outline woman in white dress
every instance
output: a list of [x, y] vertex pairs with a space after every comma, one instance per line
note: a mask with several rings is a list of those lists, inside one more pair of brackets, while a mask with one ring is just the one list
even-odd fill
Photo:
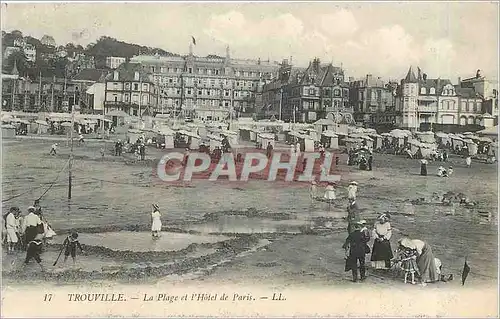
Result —
[[162, 229], [161, 215], [159, 210], [159, 206], [157, 204], [153, 204], [153, 209], [151, 214], [152, 222], [152, 229], [151, 227], [153, 239], [154, 238], [156, 238], [160, 237], [161, 227]]

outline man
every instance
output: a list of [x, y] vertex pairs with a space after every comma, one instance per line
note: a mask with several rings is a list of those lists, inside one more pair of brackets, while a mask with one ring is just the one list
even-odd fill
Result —
[[6, 237], [7, 242], [8, 254], [13, 253], [14, 249], [18, 242], [18, 238], [17, 234], [19, 231], [17, 226], [16, 215], [18, 216], [19, 214], [19, 208], [17, 207], [11, 207], [9, 211], [6, 215], [5, 217]]
[[139, 151], [141, 160], [145, 160], [145, 145], [142, 143], [139, 148]]
[[368, 158], [368, 170], [371, 171], [372, 171], [373, 158], [373, 154], [372, 156], [371, 152]]
[[359, 270], [361, 282], [366, 279], [365, 261], [366, 249], [369, 238], [366, 237], [362, 231], [361, 233], [362, 225], [358, 222], [354, 224], [354, 228], [353, 232], [349, 234], [343, 246], [342, 246], [346, 251], [346, 257], [345, 271], [352, 270], [352, 278], [353, 282], [358, 282], [358, 261], [359, 263]]
[[51, 147], [51, 149], [49, 153], [49, 155], [57, 155], [57, 151], [58, 143], [54, 143]]
[[360, 210], [355, 200], [351, 199], [347, 208], [347, 213], [348, 213], [347, 217], [348, 225], [348, 229], [347, 229], [349, 234], [353, 231], [354, 225], [360, 218]]

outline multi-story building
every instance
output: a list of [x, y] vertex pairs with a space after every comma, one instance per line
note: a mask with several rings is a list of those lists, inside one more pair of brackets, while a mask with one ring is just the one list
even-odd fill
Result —
[[33, 63], [36, 61], [36, 50], [35, 46], [28, 43], [26, 41], [24, 38], [18, 38], [14, 40], [14, 47], [17, 47], [24, 52], [27, 61]]
[[142, 65], [138, 63], [124, 63], [115, 70], [106, 76], [105, 81], [105, 99], [104, 101], [105, 113], [115, 110], [123, 111], [129, 115], [140, 116], [147, 114], [152, 114], [156, 106], [159, 95], [152, 79], [152, 75], [145, 71]]
[[153, 82], [160, 88], [159, 101], [156, 112], [172, 112], [209, 120], [220, 120], [243, 113], [252, 113], [255, 109], [256, 94], [260, 85], [267, 79], [271, 79], [278, 69], [279, 64], [268, 61], [236, 59], [230, 57], [229, 47], [227, 48], [225, 57], [210, 55], [206, 57], [198, 57], [193, 54], [192, 45], [187, 56], [150, 56], [142, 55], [131, 58], [131, 62], [140, 63], [145, 72], [150, 72], [153, 76]]
[[111, 69], [115, 69], [119, 67], [122, 63], [125, 63], [126, 59], [125, 57], [106, 57], [106, 67]]
[[353, 81], [349, 80], [349, 88], [350, 102], [353, 108], [354, 118], [357, 123], [362, 123], [366, 126], [376, 128], [382, 126], [392, 126], [396, 120], [396, 108], [395, 89], [396, 85], [392, 82], [383, 81], [380, 77], [375, 78], [369, 73], [364, 79]]
[[[66, 112], [71, 110], [74, 105], [78, 109], [80, 106], [80, 93], [86, 88], [80, 83], [74, 83], [71, 79], [55, 77], [48, 71], [41, 72], [37, 77], [32, 78], [19, 76], [15, 79], [10, 79], [8, 84], [6, 81], [2, 87], [2, 94], [4, 106], [3, 110], [20, 110], [30, 112]], [[16, 65], [11, 73], [14, 75], [19, 75]]]
[[260, 113], [260, 117], [274, 117], [285, 121], [296, 122], [313, 122], [322, 118], [326, 118], [327, 113], [348, 113], [352, 114], [352, 109], [349, 103], [349, 86], [344, 79], [344, 72], [341, 68], [336, 67], [331, 64], [322, 65], [319, 59], [315, 58], [306, 69], [294, 69], [285, 59], [281, 65], [278, 78], [264, 85], [263, 89], [262, 98], [263, 107]]
[[498, 90], [499, 92], [498, 82], [489, 80], [482, 76], [480, 70], [477, 69], [476, 76], [462, 80], [459, 77], [459, 87], [473, 89], [482, 100], [482, 110], [485, 114], [489, 114], [493, 116], [497, 122], [498, 118]]
[[409, 129], [417, 130], [422, 128], [429, 129], [435, 124], [441, 126], [466, 125], [480, 125], [484, 111], [482, 105], [483, 101], [477, 91], [469, 87], [462, 87], [462, 85], [453, 85], [449, 79], [428, 79], [426, 74], [421, 72], [419, 67], [417, 77], [410, 66], [410, 68], [404, 80], [403, 79], [397, 93], [396, 109], [401, 113], [397, 118], [397, 122], [398, 126]]

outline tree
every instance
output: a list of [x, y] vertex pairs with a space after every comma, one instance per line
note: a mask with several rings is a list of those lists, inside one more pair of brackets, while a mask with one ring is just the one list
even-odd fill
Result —
[[9, 74], [11, 74], [15, 64], [16, 66], [18, 71], [21, 76], [25, 74], [28, 67], [27, 63], [27, 59], [23, 51], [21, 50], [17, 50], [19, 51], [15, 51], [8, 56], [4, 61], [3, 65], [2, 72]]

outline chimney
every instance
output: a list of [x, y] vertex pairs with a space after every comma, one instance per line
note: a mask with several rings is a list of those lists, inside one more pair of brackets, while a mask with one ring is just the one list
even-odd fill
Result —
[[462, 85], [461, 84], [462, 80], [461, 82], [461, 77], [458, 77], [458, 85]]
[[424, 81], [426, 81], [427, 77], [427, 74], [424, 73], [423, 76], [422, 76]]
[[372, 79], [372, 74], [367, 74], [366, 77], [366, 81], [368, 85], [371, 81]]
[[139, 79], [139, 73], [140, 72], [136, 71], [134, 73], [134, 79], [135, 81], [139, 81], [140, 77]]
[[313, 61], [313, 71], [314, 69], [317, 73], [319, 71], [320, 63], [320, 62], [319, 58], [315, 58]]
[[113, 80], [118, 81], [119, 79], [119, 73], [118, 71], [114, 71], [113, 76]]

